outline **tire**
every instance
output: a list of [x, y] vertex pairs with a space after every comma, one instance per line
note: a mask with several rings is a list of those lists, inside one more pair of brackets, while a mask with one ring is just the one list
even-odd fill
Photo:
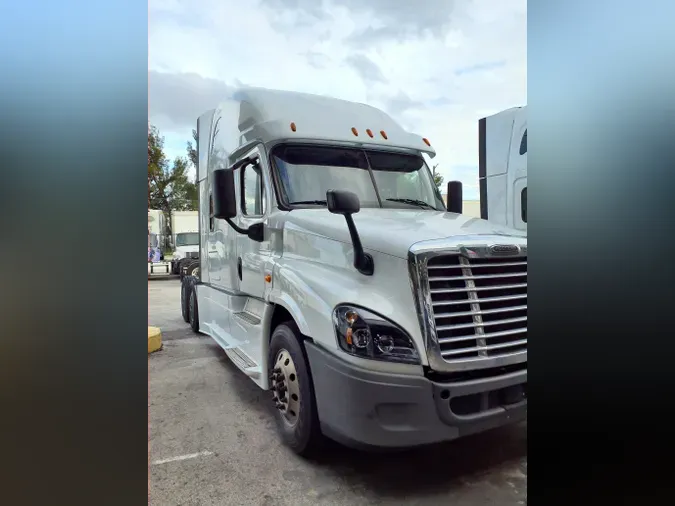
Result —
[[190, 276], [194, 276], [195, 278], [199, 278], [200, 265], [198, 261], [194, 261], [196, 262], [191, 263], [187, 266], [186, 273], [186, 275]]
[[[289, 423], [287, 416], [280, 409], [276, 409], [275, 416], [278, 430], [283, 442], [297, 454], [306, 457], [316, 454], [322, 447], [324, 442], [319, 423], [311, 374], [305, 352], [301, 343], [302, 337], [300, 332], [294, 322], [287, 322], [276, 327], [272, 335], [269, 352], [269, 372], [270, 378], [274, 376], [276, 363], [279, 356], [283, 356], [284, 351], [290, 355], [296, 374], [294, 379], [290, 377], [285, 379], [289, 382], [288, 390], [284, 395], [291, 394], [291, 382], [297, 382], [296, 390], [300, 392], [298, 413], [296, 413], [295, 423]], [[277, 394], [272, 384], [273, 397]]]
[[197, 299], [195, 278], [193, 277], [187, 278], [188, 282], [188, 302], [189, 322], [192, 329], [195, 333], [199, 333], [199, 315]]
[[181, 311], [183, 319], [186, 323], [190, 323], [189, 314], [188, 296], [189, 292], [186, 278], [181, 278], [181, 296], [180, 294], [181, 301]]

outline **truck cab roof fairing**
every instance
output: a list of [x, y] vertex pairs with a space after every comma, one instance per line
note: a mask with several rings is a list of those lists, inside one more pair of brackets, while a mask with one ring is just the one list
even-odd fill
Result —
[[[212, 148], [214, 158], [220, 163], [227, 158], [228, 164], [232, 163], [231, 156], [239, 147], [252, 141], [258, 141], [265, 144], [281, 140], [341, 142], [380, 148], [402, 148], [425, 153], [432, 158], [436, 155], [434, 148], [426, 144], [421, 136], [407, 132], [388, 115], [372, 106], [328, 97], [302, 93], [271, 90], [260, 88], [243, 88], [236, 91], [231, 98], [220, 103], [213, 116], [212, 137], [217, 139]], [[290, 128], [292, 122], [295, 129]]]

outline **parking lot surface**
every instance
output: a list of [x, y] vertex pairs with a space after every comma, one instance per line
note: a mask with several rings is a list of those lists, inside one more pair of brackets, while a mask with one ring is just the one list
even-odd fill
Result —
[[206, 336], [194, 334], [181, 317], [179, 280], [149, 280], [149, 325], [161, 327], [164, 349], [149, 356], [149, 412], [150, 504], [158, 506], [186, 505], [294, 505], [430, 505], [518, 505], [527, 503], [527, 428], [525, 423], [439, 445], [397, 453], [376, 454], [357, 452], [331, 443], [320, 458], [311, 462], [298, 457], [280, 443], [275, 431], [271, 395], [261, 390], [232, 364], [216, 343]]

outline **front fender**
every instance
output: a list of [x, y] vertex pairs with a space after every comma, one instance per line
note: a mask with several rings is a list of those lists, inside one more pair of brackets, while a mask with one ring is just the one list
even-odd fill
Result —
[[375, 262], [375, 272], [373, 276], [366, 276], [356, 271], [348, 259], [331, 263], [286, 257], [275, 265], [272, 288], [269, 293], [269, 302], [279, 304], [289, 311], [303, 334], [312, 337], [317, 344], [329, 349], [338, 349], [332, 321], [333, 310], [338, 304], [349, 303], [367, 308], [398, 324], [410, 334], [425, 361], [418, 320], [407, 275], [407, 265], [405, 260], [372, 251]]
[[280, 305], [290, 313], [302, 334], [315, 338], [325, 331], [325, 325], [320, 324], [320, 320], [325, 319], [330, 324], [331, 307], [299, 272], [291, 267], [276, 265], [274, 277], [274, 286], [269, 295], [269, 302]]
[[276, 293], [271, 293], [268, 299], [270, 303], [280, 306], [287, 310], [292, 317], [303, 335], [310, 336], [311, 332], [308, 324], [298, 304], [286, 293], [274, 294]]

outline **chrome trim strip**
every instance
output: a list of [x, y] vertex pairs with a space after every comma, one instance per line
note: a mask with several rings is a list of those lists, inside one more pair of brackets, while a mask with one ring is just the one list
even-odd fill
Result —
[[[448, 362], [443, 358], [437, 333], [429, 284], [427, 263], [431, 258], [441, 255], [459, 255], [466, 258], [503, 258], [513, 257], [515, 261], [527, 255], [527, 237], [498, 235], [468, 235], [420, 242], [412, 245], [408, 255], [408, 264], [411, 286], [426, 350], [428, 365], [432, 370], [440, 372], [449, 372], [489, 368], [527, 362], [527, 351], [521, 351], [495, 357], [481, 356], [487, 352], [487, 344], [485, 339], [476, 339], [478, 348], [485, 350], [480, 356]], [[469, 287], [467, 282], [468, 293], [474, 295], [470, 299], [472, 312], [479, 307], [472, 301], [480, 302], [477, 292]], [[476, 313], [474, 321], [483, 319]], [[484, 333], [484, 327], [480, 325], [476, 327]], [[514, 254], [505, 254], [506, 250]], [[501, 248], [495, 246], [506, 246]], [[513, 299], [523, 297], [517, 296]]]

